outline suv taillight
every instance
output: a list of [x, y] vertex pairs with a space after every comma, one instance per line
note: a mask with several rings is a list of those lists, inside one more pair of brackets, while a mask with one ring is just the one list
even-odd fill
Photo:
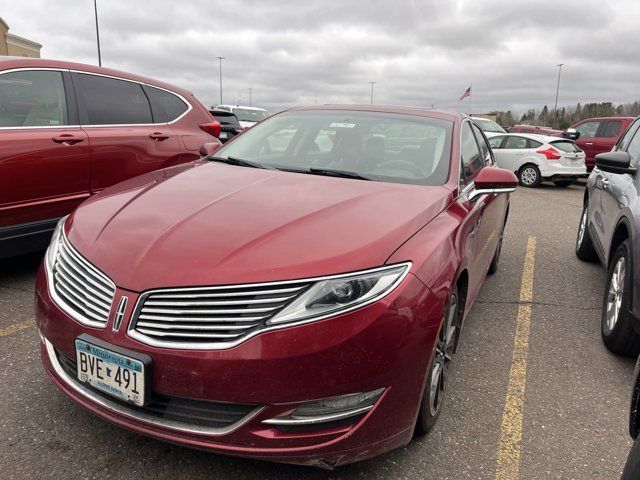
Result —
[[216, 138], [219, 138], [221, 131], [221, 127], [222, 129], [220, 122], [216, 121], [212, 121], [212, 122], [201, 124], [199, 125], [200, 129]]
[[546, 159], [549, 160], [558, 160], [562, 158], [558, 151], [551, 147], [545, 150], [539, 150], [535, 152], [541, 154], [545, 155]]

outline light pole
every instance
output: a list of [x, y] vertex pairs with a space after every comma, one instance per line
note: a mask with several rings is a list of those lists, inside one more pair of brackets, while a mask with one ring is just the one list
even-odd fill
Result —
[[373, 104], [373, 96], [374, 84], [378, 83], [374, 81], [369, 81], [371, 82], [368, 82], [371, 86], [370, 100], [370, 104]]
[[252, 104], [252, 89], [250, 86], [249, 91], [249, 105], [251, 108]]
[[558, 71], [557, 86], [555, 99], [554, 114], [554, 119], [553, 126], [554, 130], [556, 128], [557, 114], [557, 108], [559, 89], [561, 73], [562, 66], [565, 65], [562, 63], [557, 65], [559, 69]]
[[222, 95], [222, 61], [226, 58], [222, 56], [216, 56], [219, 60], [219, 82], [220, 98], [220, 102], [221, 106], [223, 104]]
[[99, 30], [98, 19], [97, 4], [97, 0], [94, 0], [95, 23], [96, 30], [97, 46], [98, 56], [99, 66], [101, 66], [101, 56], [100, 43]]

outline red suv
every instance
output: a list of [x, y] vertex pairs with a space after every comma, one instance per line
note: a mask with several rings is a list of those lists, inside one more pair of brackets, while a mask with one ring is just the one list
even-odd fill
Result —
[[67, 214], [86, 198], [108, 186], [149, 171], [194, 160], [200, 157], [200, 148], [207, 142], [220, 143], [215, 137], [220, 128], [204, 106], [187, 91], [150, 79], [117, 71], [85, 65], [59, 61], [5, 57], [0, 60], [0, 258], [45, 248], [58, 219]]
[[571, 126], [563, 135], [574, 140], [577, 145], [586, 153], [585, 163], [587, 167], [587, 171], [591, 171], [595, 165], [595, 157], [597, 154], [610, 151], [635, 118], [633, 117], [598, 117], [583, 120]]

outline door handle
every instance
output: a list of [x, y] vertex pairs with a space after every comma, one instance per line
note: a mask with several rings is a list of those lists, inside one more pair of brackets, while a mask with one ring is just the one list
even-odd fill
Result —
[[165, 140], [169, 138], [169, 135], [159, 132], [154, 132], [149, 135], [149, 139], [150, 138], [154, 140], [161, 141]]
[[592, 142], [586, 142], [585, 144], [591, 146], [595, 144]]
[[82, 142], [86, 139], [83, 137], [81, 137], [70, 134], [62, 134], [58, 136], [52, 137], [52, 141], [53, 141], [57, 143], [63, 143], [69, 145]]

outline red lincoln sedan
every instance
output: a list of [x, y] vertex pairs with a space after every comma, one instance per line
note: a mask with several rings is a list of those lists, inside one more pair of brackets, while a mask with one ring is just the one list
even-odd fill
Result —
[[99, 192], [58, 224], [37, 279], [37, 319], [44, 367], [56, 385], [73, 400], [113, 423], [154, 438], [219, 453], [330, 468], [371, 457], [408, 443], [414, 434], [427, 433], [440, 414], [447, 374], [465, 317], [486, 276], [497, 269], [511, 191], [518, 185], [513, 173], [497, 168], [484, 134], [470, 118], [452, 113], [410, 108], [325, 106], [289, 110], [271, 117], [224, 145], [214, 156], [140, 176]]

